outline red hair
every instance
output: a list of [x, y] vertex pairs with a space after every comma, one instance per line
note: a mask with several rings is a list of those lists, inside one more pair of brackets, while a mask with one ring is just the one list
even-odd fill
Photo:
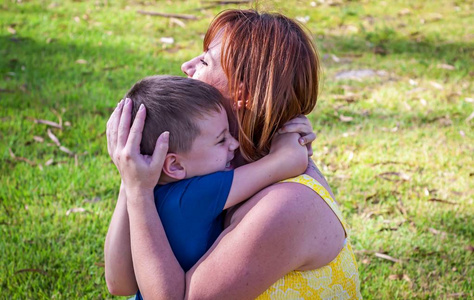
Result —
[[316, 106], [319, 84], [319, 61], [317, 52], [308, 34], [295, 21], [280, 14], [259, 13], [253, 10], [226, 10], [217, 15], [211, 24], [204, 38], [204, 51], [207, 51], [213, 39], [222, 34], [222, 46], [221, 64], [228, 80], [230, 94], [234, 103], [241, 100], [248, 103], [236, 111], [239, 128], [238, 138], [242, 155], [248, 161], [254, 161], [268, 154], [272, 138], [276, 132], [283, 124], [301, 114], [309, 114]]

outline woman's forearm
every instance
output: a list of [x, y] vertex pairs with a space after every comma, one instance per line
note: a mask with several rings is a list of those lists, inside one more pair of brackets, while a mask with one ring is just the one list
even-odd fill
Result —
[[105, 275], [108, 289], [112, 295], [121, 295], [126, 296], [134, 294], [138, 289], [133, 268], [131, 252], [129, 219], [127, 209], [126, 195], [124, 187], [121, 185], [117, 202], [108, 230], [105, 242], [104, 252], [105, 264]]
[[129, 216], [131, 245], [134, 270], [140, 291], [144, 299], [183, 299], [186, 285], [185, 280], [185, 274], [183, 270], [175, 257], [168, 240], [155, 206], [153, 192], [152, 190], [144, 191], [143, 190], [131, 191], [127, 190], [127, 207]]

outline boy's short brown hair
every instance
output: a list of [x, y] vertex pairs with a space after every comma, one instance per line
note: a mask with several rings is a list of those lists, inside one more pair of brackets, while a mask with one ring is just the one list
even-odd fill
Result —
[[142, 154], [152, 155], [159, 135], [165, 131], [170, 131], [169, 146], [169, 152], [178, 153], [185, 153], [190, 150], [195, 138], [200, 134], [200, 130], [196, 123], [196, 118], [203, 118], [207, 115], [213, 112], [218, 112], [226, 107], [226, 100], [217, 89], [201, 81], [193, 79], [175, 76], [153, 76], [144, 78], [135, 84], [127, 93], [125, 98], [129, 98], [133, 101], [132, 120], [134, 120], [140, 104], [144, 104], [147, 114], [143, 131], [140, 148]]

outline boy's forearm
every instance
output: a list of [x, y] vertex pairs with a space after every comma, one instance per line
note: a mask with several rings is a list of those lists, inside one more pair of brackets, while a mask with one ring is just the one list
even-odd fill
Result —
[[134, 294], [138, 289], [133, 268], [130, 243], [130, 236], [129, 219], [126, 204], [126, 194], [123, 186], [121, 186], [116, 206], [110, 223], [105, 241], [104, 251], [105, 267], [105, 275], [108, 288], [110, 292], [115, 295], [121, 295], [126, 296]]
[[299, 175], [304, 171], [305, 166], [302, 165], [294, 167], [291, 161], [283, 160], [278, 156], [269, 153], [268, 155], [257, 161], [238, 168], [234, 170], [234, 177], [225, 208], [233, 206], [247, 199], [262, 189], [272, 184], [285, 179]]
[[155, 206], [153, 191], [134, 191], [132, 194], [127, 191], [127, 207], [129, 216], [131, 244], [133, 264], [139, 288], [142, 294], [145, 299], [180, 299], [184, 298], [185, 288], [185, 273], [179, 264], [172, 251]]

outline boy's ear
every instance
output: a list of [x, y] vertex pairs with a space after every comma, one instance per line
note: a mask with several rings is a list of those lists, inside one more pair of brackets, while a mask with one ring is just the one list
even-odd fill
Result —
[[172, 178], [177, 180], [181, 180], [185, 178], [186, 174], [186, 171], [184, 167], [180, 162], [179, 157], [177, 154], [172, 153], [168, 153], [166, 156], [163, 166], [163, 172], [168, 176]]

